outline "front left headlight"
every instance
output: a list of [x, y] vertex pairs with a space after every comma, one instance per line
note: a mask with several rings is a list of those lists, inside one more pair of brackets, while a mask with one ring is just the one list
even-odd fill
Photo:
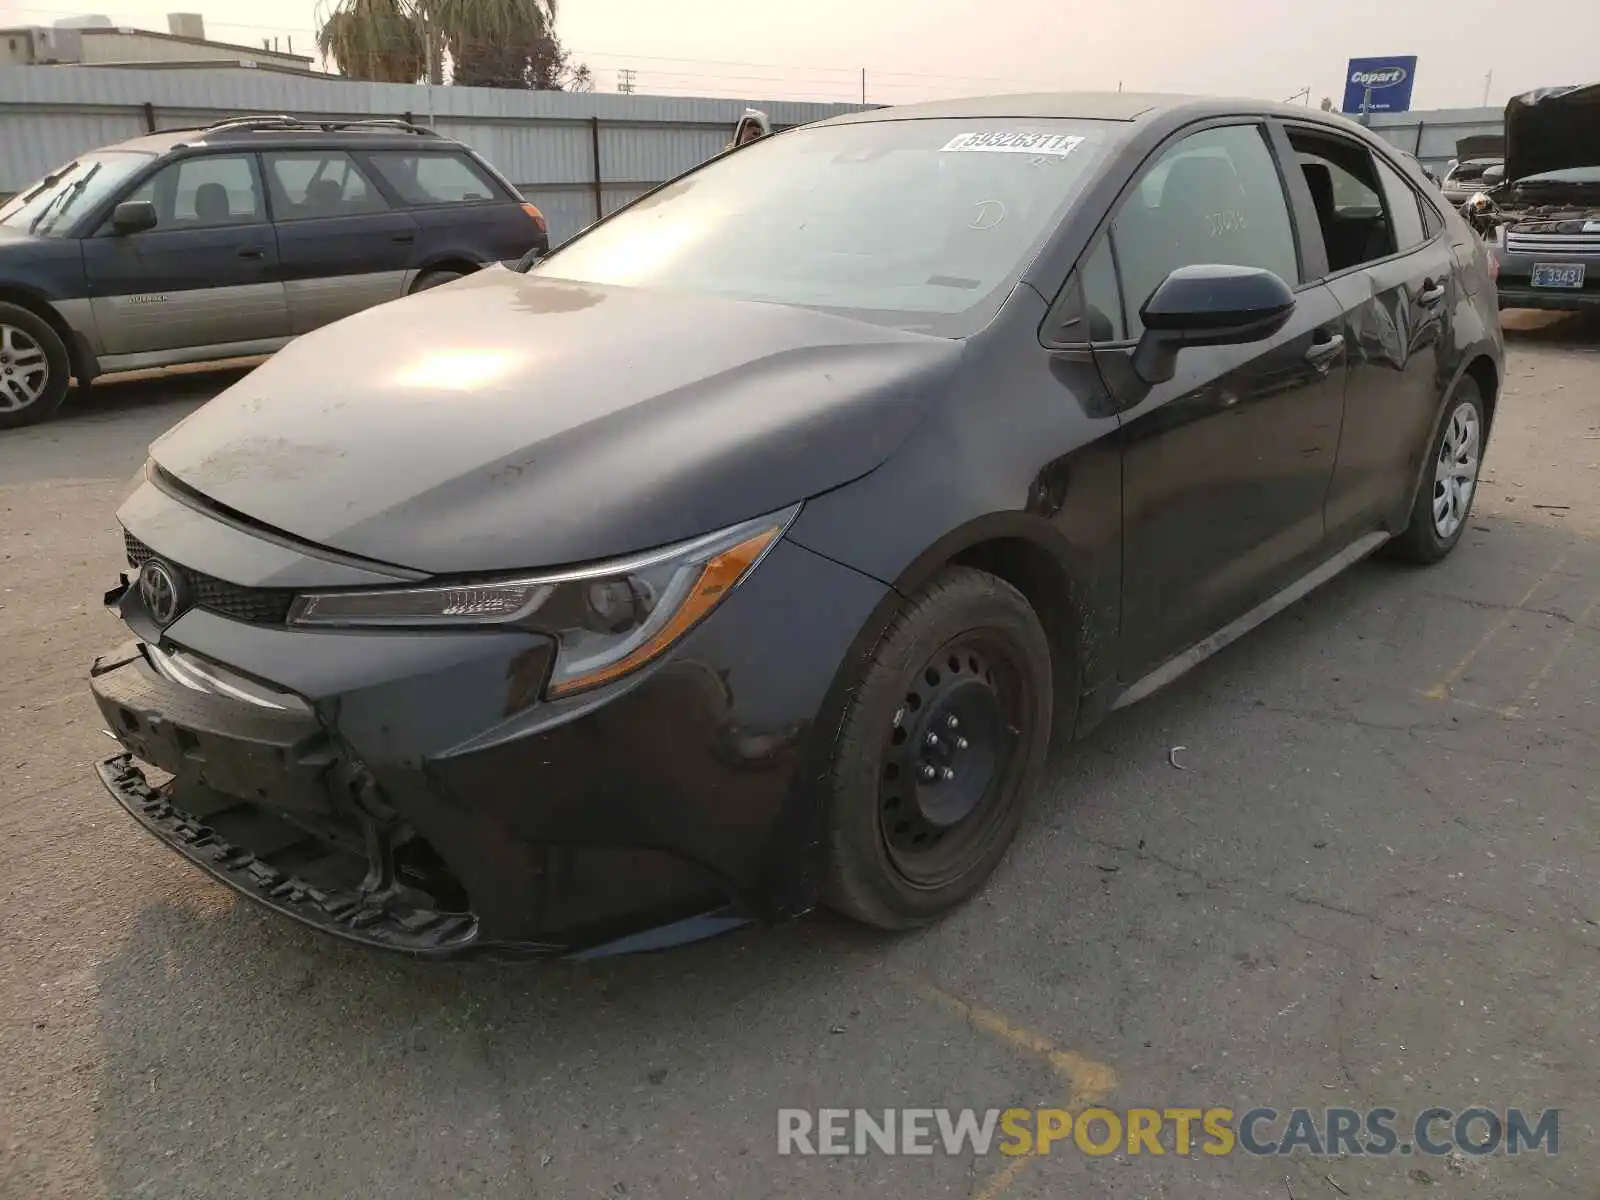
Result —
[[386, 628], [507, 627], [539, 630], [557, 639], [557, 656], [547, 691], [552, 699], [611, 682], [656, 659], [711, 613], [761, 561], [800, 510], [797, 506], [654, 552], [557, 573], [395, 589], [373, 589], [300, 595], [294, 602], [288, 624], [304, 628]]

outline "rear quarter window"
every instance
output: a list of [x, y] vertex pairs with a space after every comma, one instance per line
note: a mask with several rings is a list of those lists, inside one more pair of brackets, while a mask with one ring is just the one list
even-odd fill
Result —
[[375, 152], [368, 156], [372, 167], [406, 204], [417, 206], [470, 203], [505, 199], [502, 189], [468, 156], [460, 152]]

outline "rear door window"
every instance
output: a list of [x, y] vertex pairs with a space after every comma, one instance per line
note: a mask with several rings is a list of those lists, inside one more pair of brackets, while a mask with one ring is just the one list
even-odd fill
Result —
[[1416, 194], [1397, 171], [1381, 160], [1377, 160], [1377, 169], [1384, 193], [1388, 215], [1397, 250], [1402, 251], [1414, 248], [1427, 240]]
[[1327, 255], [1329, 271], [1335, 273], [1388, 257], [1396, 252], [1396, 220], [1404, 220], [1408, 236], [1420, 233], [1421, 219], [1416, 207], [1415, 194], [1397, 175], [1396, 181], [1409, 198], [1404, 213], [1392, 214], [1383, 194], [1385, 187], [1372, 154], [1361, 144], [1321, 131], [1290, 128], [1289, 136], [1314, 204]]
[[469, 156], [458, 152], [409, 152], [371, 152], [366, 159], [378, 174], [407, 205], [422, 206], [468, 203], [503, 199], [501, 191]]
[[284, 221], [368, 214], [388, 210], [388, 205], [347, 153], [331, 151], [268, 152], [265, 158], [275, 220]]

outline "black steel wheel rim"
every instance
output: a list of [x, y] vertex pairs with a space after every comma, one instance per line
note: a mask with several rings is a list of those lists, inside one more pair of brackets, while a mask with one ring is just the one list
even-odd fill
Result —
[[1029, 701], [1028, 676], [1011, 641], [993, 632], [972, 631], [948, 641], [912, 676], [887, 736], [879, 779], [878, 810], [881, 839], [893, 868], [911, 885], [928, 889], [945, 886], [978, 864], [1016, 803]]

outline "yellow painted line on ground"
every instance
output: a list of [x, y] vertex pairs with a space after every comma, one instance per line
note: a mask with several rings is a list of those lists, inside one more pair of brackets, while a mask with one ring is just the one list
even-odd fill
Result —
[[[1536, 694], [1558, 662], [1564, 655], [1581, 630], [1587, 627], [1588, 623], [1600, 605], [1600, 594], [1597, 594], [1582, 613], [1568, 628], [1545, 663], [1529, 682], [1522, 693], [1522, 704], [1530, 704], [1535, 700]], [[1510, 714], [1521, 715], [1520, 707], [1513, 705], [1506, 711]]]
[[958, 998], [930, 984], [917, 982], [913, 985], [923, 994], [957, 1015], [974, 1028], [1014, 1047], [1044, 1060], [1070, 1084], [1072, 1091], [1068, 1107], [1073, 1108], [1105, 1096], [1116, 1086], [1116, 1075], [1112, 1068], [1070, 1051], [1060, 1049], [1046, 1036], [1016, 1026], [994, 1011]]
[[1515, 705], [1507, 706], [1485, 705], [1450, 695], [1437, 695], [1431, 690], [1426, 692], [1418, 690], [1415, 694], [1428, 700], [1442, 702], [1476, 711], [1486, 712], [1508, 720], [1518, 720], [1523, 716]]
[[1471, 651], [1440, 681], [1422, 693], [1425, 698], [1442, 701], [1450, 698], [1449, 689], [1466, 671], [1472, 664], [1507, 628], [1518, 612], [1524, 608], [1541, 586], [1565, 564], [1567, 556], [1563, 554], [1537, 579], [1517, 602], [1490, 628], [1476, 647]]
[[[1070, 1085], [1070, 1093], [1063, 1107], [1075, 1114], [1088, 1106], [1106, 1099], [1116, 1086], [1117, 1078], [1113, 1068], [1057, 1046], [1048, 1037], [1014, 1024], [995, 1011], [964, 1000], [920, 979], [901, 976], [901, 981], [914, 991], [956, 1015], [974, 1029], [1045, 1062]], [[973, 1194], [972, 1200], [998, 1200], [1038, 1155], [1030, 1154], [1015, 1158]]]
[[972, 1195], [972, 1200], [998, 1200], [1037, 1156], [1032, 1154], [1014, 1158], [1006, 1167], [988, 1180], [981, 1189]]

